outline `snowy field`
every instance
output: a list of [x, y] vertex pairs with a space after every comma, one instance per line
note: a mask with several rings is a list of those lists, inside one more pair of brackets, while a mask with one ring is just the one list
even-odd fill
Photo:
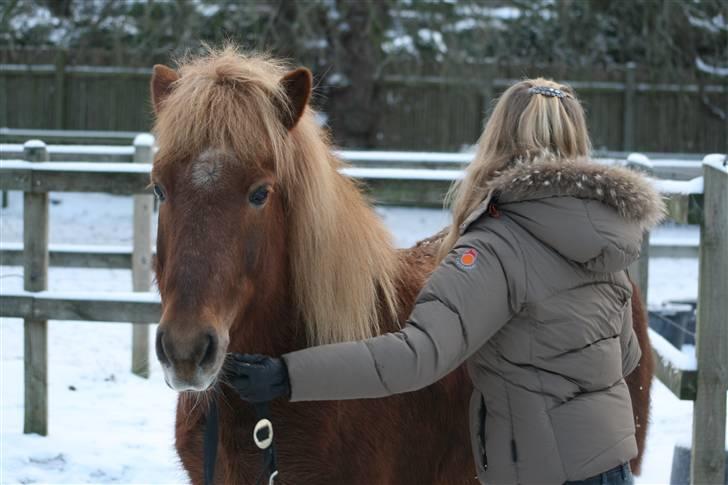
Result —
[[[151, 364], [152, 374], [148, 381], [130, 374], [131, 328], [126, 324], [50, 322], [49, 330], [49, 437], [23, 435], [23, 329], [21, 319], [0, 319], [0, 483], [182, 483], [187, 481], [173, 448], [173, 420], [176, 394], [165, 386], [156, 358]], [[98, 194], [51, 194], [50, 243], [131, 245], [131, 198]], [[669, 482], [673, 445], [690, 442], [692, 403], [677, 400], [661, 383], [655, 382], [653, 389], [653, 412], [643, 476], [636, 483], [664, 484]], [[697, 293], [697, 261], [693, 259], [675, 259], [655, 258], [650, 261], [650, 303], [659, 303], [669, 298], [695, 297]], [[131, 276], [128, 270], [89, 270], [50, 268], [49, 290], [131, 291]], [[379, 208], [379, 212], [393, 232], [398, 245], [406, 246], [437, 231], [448, 222], [444, 211], [423, 209]], [[0, 230], [2, 243], [22, 241], [22, 196], [11, 192], [10, 207], [1, 211]], [[0, 267], [0, 289], [6, 291], [22, 289], [22, 267]]]

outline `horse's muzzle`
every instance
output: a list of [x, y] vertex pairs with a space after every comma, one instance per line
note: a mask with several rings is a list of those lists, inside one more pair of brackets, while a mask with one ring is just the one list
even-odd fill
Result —
[[163, 368], [167, 384], [176, 391], [203, 391], [212, 385], [223, 363], [227, 344], [227, 338], [221, 339], [216, 330], [211, 327], [198, 332], [178, 331], [171, 325], [160, 324], [156, 337], [156, 354]]

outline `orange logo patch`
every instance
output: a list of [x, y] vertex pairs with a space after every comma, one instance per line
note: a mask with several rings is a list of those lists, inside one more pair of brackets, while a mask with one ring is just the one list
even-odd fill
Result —
[[477, 260], [478, 254], [476, 250], [472, 248], [470, 248], [461, 255], [457, 260], [457, 264], [460, 268], [465, 269], [470, 269], [474, 267]]

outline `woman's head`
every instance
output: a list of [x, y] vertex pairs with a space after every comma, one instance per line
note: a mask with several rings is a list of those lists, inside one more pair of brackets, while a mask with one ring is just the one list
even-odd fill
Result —
[[479, 141], [475, 158], [466, 170], [464, 179], [453, 187], [447, 199], [452, 201], [453, 223], [442, 247], [441, 256], [445, 255], [454, 245], [459, 235], [458, 229], [466, 217], [487, 197], [487, 183], [497, 171], [502, 170], [514, 163], [523, 162], [527, 163], [538, 157], [549, 156], [564, 159], [573, 159], [588, 156], [591, 147], [583, 109], [571, 88], [543, 78], [518, 81], [502, 94], [487, 122]]

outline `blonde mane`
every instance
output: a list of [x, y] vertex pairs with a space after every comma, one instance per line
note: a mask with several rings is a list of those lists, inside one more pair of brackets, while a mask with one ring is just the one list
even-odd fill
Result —
[[208, 49], [207, 55], [179, 62], [179, 76], [158, 114], [154, 129], [160, 148], [156, 163], [177, 163], [181, 160], [189, 160], [210, 147], [226, 149], [247, 167], [274, 171], [287, 206], [289, 251], [295, 304], [305, 324], [309, 343], [318, 344], [367, 338], [379, 333], [380, 319], [396, 319], [398, 303], [396, 294], [400, 265], [388, 231], [362, 196], [355, 183], [337, 172], [343, 164], [332, 155], [326, 134], [316, 123], [313, 110], [308, 106], [293, 130], [287, 131], [280, 120], [280, 109], [290, 104], [279, 81], [289, 69], [285, 63], [261, 54], [242, 54], [230, 46], [219, 50]]

